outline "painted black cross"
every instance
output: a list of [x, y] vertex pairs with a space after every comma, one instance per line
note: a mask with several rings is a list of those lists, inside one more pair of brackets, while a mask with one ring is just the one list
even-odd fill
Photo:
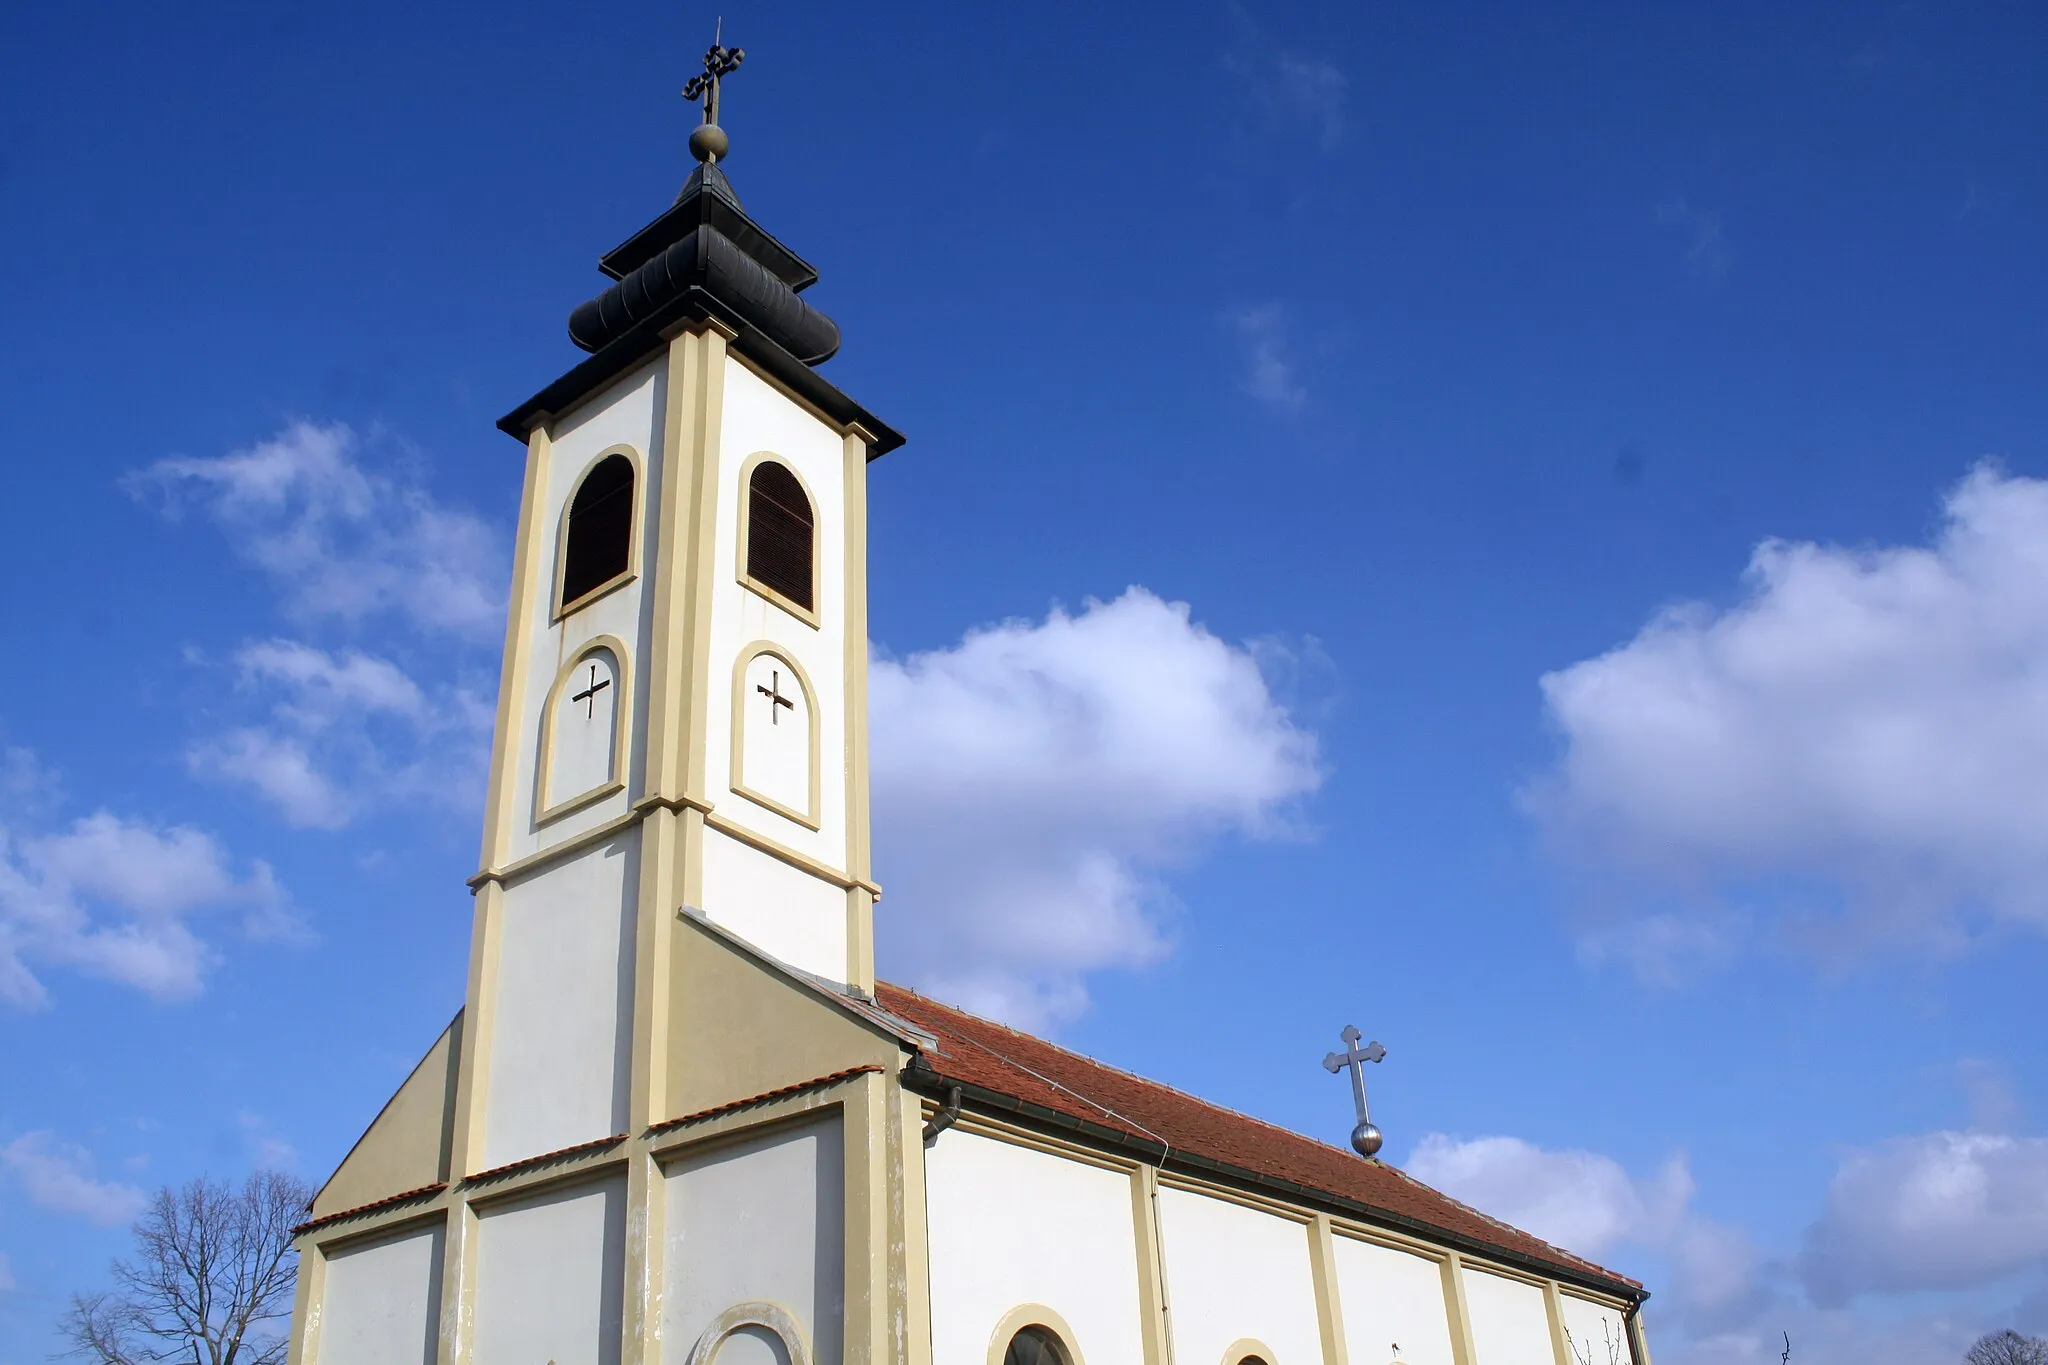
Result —
[[779, 670], [773, 670], [771, 674], [771, 685], [757, 685], [757, 692], [769, 698], [771, 703], [771, 722], [779, 726], [779, 712], [776, 708], [794, 709], [794, 702], [779, 693]]
[[585, 690], [572, 694], [572, 701], [582, 700], [587, 702], [586, 718], [593, 718], [596, 694], [612, 684], [608, 677], [602, 680], [597, 677], [598, 665], [592, 663], [590, 667], [590, 684]]

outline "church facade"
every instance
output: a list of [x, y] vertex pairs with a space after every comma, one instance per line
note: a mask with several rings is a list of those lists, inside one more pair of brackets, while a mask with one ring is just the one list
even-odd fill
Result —
[[1258, 1122], [874, 979], [866, 739], [866, 466], [903, 439], [816, 372], [838, 346], [838, 328], [800, 296], [817, 272], [748, 217], [718, 164], [725, 140], [709, 119], [691, 143], [701, 163], [674, 206], [600, 261], [613, 284], [571, 317], [571, 336], [590, 356], [499, 424], [526, 445], [525, 471], [464, 1005], [317, 1195], [303, 1226], [289, 1359], [296, 1365], [1196, 1365], [1647, 1365], [1639, 1284], [1464, 1207], [1382, 1163]]

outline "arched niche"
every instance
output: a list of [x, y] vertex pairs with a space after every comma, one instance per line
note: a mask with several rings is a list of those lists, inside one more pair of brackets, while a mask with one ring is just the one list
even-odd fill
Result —
[[742, 650], [735, 664], [732, 736], [732, 791], [812, 830], [819, 829], [820, 779], [820, 742], [816, 695], [805, 671], [781, 645], [759, 640]]
[[537, 820], [545, 822], [623, 789], [630, 692], [626, 649], [615, 637], [601, 636], [585, 644], [559, 672], [544, 709], [535, 794]]

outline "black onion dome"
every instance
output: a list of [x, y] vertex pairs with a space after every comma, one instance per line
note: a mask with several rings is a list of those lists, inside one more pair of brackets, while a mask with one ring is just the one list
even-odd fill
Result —
[[727, 332], [730, 349], [829, 420], [866, 433], [871, 459], [902, 446], [904, 437], [827, 380], [814, 368], [835, 354], [841, 341], [838, 324], [797, 297], [818, 280], [818, 271], [749, 218], [720, 167], [708, 162], [695, 168], [672, 207], [599, 260], [600, 270], [616, 283], [572, 312], [568, 329], [575, 344], [591, 354], [498, 421], [501, 429], [521, 440], [665, 348], [677, 330], [696, 321], [713, 321]]
[[817, 279], [817, 272], [746, 216], [722, 171], [709, 164], [697, 167], [672, 208], [602, 259], [600, 268], [619, 282], [573, 311], [569, 323], [571, 340], [592, 353], [672, 311], [686, 311], [704, 295], [808, 367], [818, 365], [836, 353], [840, 339], [837, 323], [796, 296]]

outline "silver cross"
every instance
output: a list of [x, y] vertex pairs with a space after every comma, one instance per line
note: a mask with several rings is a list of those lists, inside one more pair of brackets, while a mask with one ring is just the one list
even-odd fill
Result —
[[1346, 1025], [1340, 1035], [1346, 1045], [1345, 1052], [1330, 1052], [1324, 1060], [1325, 1068], [1333, 1074], [1349, 1068], [1358, 1122], [1351, 1135], [1351, 1144], [1363, 1157], [1373, 1157], [1383, 1145], [1383, 1135], [1370, 1119], [1362, 1067], [1363, 1062], [1378, 1063], [1384, 1059], [1387, 1051], [1376, 1040], [1362, 1049], [1357, 1046], [1363, 1035], [1353, 1025]]

